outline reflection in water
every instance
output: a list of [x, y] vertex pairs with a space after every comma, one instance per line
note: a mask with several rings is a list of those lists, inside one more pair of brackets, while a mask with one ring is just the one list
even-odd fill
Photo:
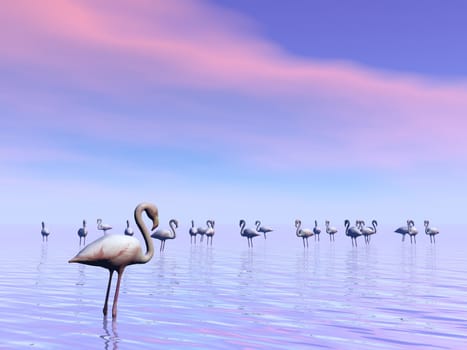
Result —
[[41, 255], [39, 263], [37, 267], [37, 269], [40, 273], [41, 271], [43, 266], [46, 264], [47, 260], [48, 245], [44, 243], [43, 243], [41, 247]]
[[99, 337], [104, 340], [104, 349], [106, 350], [110, 349], [110, 345], [112, 346], [111, 349], [115, 350], [118, 349], [119, 338], [118, 336], [117, 325], [117, 321], [113, 319], [112, 318], [111, 325], [111, 330], [109, 331], [108, 321], [107, 317], [103, 317], [103, 329], [105, 333]]
[[44, 272], [46, 266], [47, 260], [47, 256], [48, 246], [45, 241], [44, 243], [43, 241], [41, 248], [41, 254], [40, 258], [39, 263], [37, 266], [37, 272], [38, 272], [36, 276], [37, 277], [36, 282], [36, 286], [42, 285]]

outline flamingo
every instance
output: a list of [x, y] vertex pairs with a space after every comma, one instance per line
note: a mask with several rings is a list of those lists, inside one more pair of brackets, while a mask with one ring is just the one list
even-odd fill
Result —
[[112, 229], [112, 226], [111, 226], [107, 224], [102, 224], [102, 219], [98, 218], [100, 219], [97, 219], [97, 226], [98, 224], [97, 229], [99, 230], [103, 230], [104, 232], [104, 236], [106, 233], [106, 231]]
[[248, 246], [251, 247], [253, 247], [253, 238], [258, 236], [261, 234], [260, 233], [253, 229], [249, 228], [245, 228], [246, 223], [245, 220], [241, 219], [239, 223], [240, 229], [240, 233], [242, 237], [246, 237], [248, 242]]
[[86, 225], [86, 220], [83, 220], [83, 226], [80, 228], [79, 228], [78, 232], [77, 232], [80, 239], [80, 245], [81, 247], [81, 242], [83, 238], [84, 240], [84, 246], [86, 243], [86, 237], [88, 233], [88, 231]]
[[207, 222], [208, 228], [205, 234], [207, 238], [207, 245], [209, 245], [209, 237], [211, 240], [211, 246], [212, 244], [212, 240], [215, 233], [215, 228], [214, 230], [215, 222], [214, 220], [208, 220]]
[[261, 226], [261, 222], [260, 220], [256, 220], [255, 224], [256, 228], [256, 231], [264, 234], [264, 238], [266, 239], [266, 234], [273, 231], [273, 229], [269, 227]]
[[[414, 222], [413, 220], [409, 220], [408, 223], [408, 234], [410, 235], [411, 243], [416, 243], [416, 235], [418, 234], [418, 230], [414, 227]], [[412, 242], [412, 238], [413, 238], [413, 242]]]
[[321, 230], [318, 226], [317, 220], [315, 220], [315, 228], [314, 226], [313, 231], [315, 238], [315, 242], [316, 240], [317, 237], [319, 242], [319, 240], [321, 231]]
[[44, 240], [47, 241], [48, 241], [48, 237], [50, 234], [49, 228], [45, 227], [45, 223], [43, 222], [41, 223], [42, 227], [41, 232], [43, 242]]
[[310, 229], [301, 229], [301, 220], [297, 219], [295, 221], [296, 232], [296, 236], [299, 237], [301, 237], [303, 241], [303, 245], [305, 248], [305, 239], [306, 241], [306, 247], [308, 247], [308, 238], [312, 236], [313, 235], [313, 231]]
[[402, 241], [406, 240], [405, 239], [405, 235], [409, 233], [409, 222], [412, 220], [408, 219], [407, 221], [407, 225], [406, 226], [402, 226], [396, 229], [394, 232], [402, 234]]
[[144, 264], [152, 259], [154, 252], [154, 247], [150, 237], [150, 233], [143, 220], [142, 215], [143, 211], [152, 221], [152, 230], [156, 229], [159, 225], [158, 210], [154, 204], [146, 203], [140, 203], [135, 209], [134, 214], [135, 220], [139, 229], [143, 236], [146, 247], [146, 253], [143, 254], [140, 242], [137, 238], [131, 236], [121, 235], [105, 235], [86, 246], [73, 258], [69, 260], [69, 263], [78, 263], [95, 266], [99, 266], [109, 270], [109, 277], [103, 311], [104, 316], [107, 316], [109, 292], [111, 286], [112, 276], [115, 271], [118, 273], [117, 285], [115, 291], [112, 310], [112, 318], [116, 318], [117, 314], [117, 307], [121, 278], [126, 266], [133, 264]]
[[425, 220], [424, 223], [425, 229], [425, 233], [428, 235], [430, 235], [430, 241], [431, 243], [435, 243], [435, 235], [439, 234], [439, 230], [437, 228], [433, 227], [429, 227], [429, 220]]
[[168, 239], [175, 239], [176, 237], [176, 233], [175, 229], [178, 228], [179, 222], [175, 219], [170, 219], [169, 224], [170, 230], [164, 229], [159, 229], [154, 232], [151, 236], [152, 238], [159, 239], [161, 242], [160, 249], [161, 253], [165, 248], [165, 241]]
[[189, 230], [190, 238], [191, 243], [193, 244], [193, 239], [194, 237], [194, 242], [196, 245], [196, 240], [197, 230], [194, 226], [194, 222], [195, 221], [191, 220], [191, 226]]
[[367, 226], [367, 227], [364, 226], [366, 222], [362, 221], [362, 225], [361, 232], [364, 236], [366, 245], [367, 244], [369, 244], [371, 235], [375, 234], [377, 231], [376, 227], [378, 224], [376, 220], [373, 220], [372, 223], [372, 227]]
[[134, 232], [132, 228], [130, 227], [129, 220], [126, 221], [127, 226], [124, 232], [124, 234], [129, 236], [133, 236]]
[[206, 233], [209, 227], [208, 220], [207, 222], [206, 220], [206, 224], [208, 227], [198, 227], [197, 230], [197, 234], [201, 235], [200, 242], [203, 242], [204, 236]]
[[362, 235], [362, 234], [359, 228], [357, 227], [361, 227], [361, 222], [359, 221], [357, 221], [357, 226], [354, 226], [350, 227], [350, 222], [349, 220], [345, 220], [344, 224], [346, 228], [345, 230], [345, 234], [350, 237], [351, 237], [352, 242], [352, 246], [354, 246], [354, 242], [355, 242], [355, 246], [357, 246], [357, 238]]
[[334, 227], [330, 227], [330, 222], [331, 221], [327, 220], [325, 222], [326, 230], [326, 234], [327, 232], [330, 236], [330, 241], [334, 241], [335, 239], [334, 235], [339, 231]]

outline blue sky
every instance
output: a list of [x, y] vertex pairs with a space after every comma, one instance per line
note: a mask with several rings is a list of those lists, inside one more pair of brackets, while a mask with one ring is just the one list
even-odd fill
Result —
[[463, 41], [467, 28], [462, 18], [467, 6], [464, 2], [342, 1], [172, 1], [68, 2], [52, 0], [30, 4], [28, 8], [16, 3], [6, 5], [0, 16], [2, 22], [0, 66], [0, 105], [2, 117], [0, 147], [2, 198], [0, 206], [6, 224], [67, 224], [79, 227], [83, 218], [92, 223], [99, 217], [111, 224], [124, 226], [139, 201], [150, 201], [158, 204], [162, 223], [175, 216], [186, 226], [192, 218], [200, 223], [211, 217], [220, 223], [236, 225], [240, 218], [274, 224], [292, 224], [297, 217], [305, 223], [330, 219], [340, 226], [346, 218], [376, 219], [396, 228], [412, 216], [420, 226], [426, 217], [438, 225], [462, 222], [467, 164], [465, 136], [467, 104], [467, 54]]

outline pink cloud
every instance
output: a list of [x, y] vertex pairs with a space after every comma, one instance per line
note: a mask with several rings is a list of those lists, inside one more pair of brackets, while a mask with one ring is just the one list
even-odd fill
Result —
[[[50, 0], [38, 2], [9, 2], [3, 5], [0, 18], [6, 29], [0, 33], [0, 64], [18, 65], [31, 69], [33, 74], [44, 74], [64, 84], [72, 84], [84, 89], [135, 100], [147, 98], [145, 90], [171, 86], [207, 90], [223, 90], [253, 96], [264, 102], [278, 99], [289, 105], [300, 102], [303, 108], [300, 118], [294, 106], [287, 117], [297, 129], [295, 133], [282, 134], [267, 117], [261, 117], [267, 131], [263, 134], [240, 127], [234, 127], [220, 118], [202, 125], [197, 122], [186, 122], [179, 130], [180, 136], [191, 135], [196, 139], [198, 132], [210, 128], [212, 141], [222, 143], [245, 157], [280, 166], [297, 165], [303, 161], [310, 166], [317, 160], [338, 159], [359, 163], [369, 162], [383, 166], [403, 165], [421, 157], [444, 157], [447, 152], [454, 157], [465, 157], [457, 142], [465, 143], [462, 132], [467, 128], [467, 83], [441, 83], [417, 76], [377, 71], [343, 62], [322, 62], [292, 56], [254, 32], [254, 24], [234, 13], [197, 1], [69, 1]], [[107, 126], [110, 119], [117, 135], [120, 130], [139, 135], [153, 124], [151, 120], [140, 121], [137, 128], [131, 128], [132, 120], [125, 116], [91, 114], [76, 126], [79, 131], [96, 136], [96, 131]], [[169, 141], [168, 132], [177, 122], [165, 120], [156, 139]], [[65, 128], [70, 121], [55, 119], [54, 123]], [[327, 141], [319, 144], [317, 136]], [[90, 130], [81, 125], [94, 125]]]

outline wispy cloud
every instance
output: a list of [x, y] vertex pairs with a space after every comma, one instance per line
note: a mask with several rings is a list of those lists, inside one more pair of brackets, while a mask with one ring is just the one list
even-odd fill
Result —
[[[35, 95], [34, 89], [45, 82], [54, 95], [63, 88], [128, 100], [128, 105], [144, 105], [154, 109], [154, 117], [142, 117], [139, 109], [135, 108], [135, 115], [121, 114], [83, 108], [71, 111], [76, 104], [66, 96], [55, 97], [51, 113], [44, 113], [41, 125], [65, 128], [97, 138], [114, 138], [124, 132], [135, 142], [171, 143], [170, 130], [177, 129], [178, 137], [187, 140], [188, 147], [206, 147], [206, 128], [209, 132], [210, 145], [220, 150], [229, 149], [238, 159], [260, 163], [268, 167], [302, 166], [307, 169], [314, 167], [317, 162], [333, 166], [340, 164], [361, 166], [402, 167], [417, 161], [450, 157], [465, 160], [465, 141], [463, 133], [467, 126], [467, 82], [442, 82], [419, 76], [380, 71], [344, 62], [325, 62], [291, 55], [254, 31], [254, 25], [242, 16], [199, 1], [69, 1], [49, 0], [40, 2], [10, 2], [2, 7], [0, 19], [7, 29], [0, 32], [0, 67], [14, 67], [15, 78], [25, 79], [26, 83], [18, 88], [26, 99]], [[193, 109], [207, 113], [193, 122], [188, 115], [183, 121], [161, 113], [153, 96], [172, 89], [203, 94], [223, 92], [253, 99], [252, 105], [269, 104], [281, 107], [269, 114], [258, 113], [255, 107], [244, 117], [254, 120], [258, 128], [235, 124], [236, 114], [223, 111], [217, 114], [215, 108], [206, 112], [201, 104], [194, 103]], [[148, 131], [156, 122], [159, 132], [153, 139]], [[2, 98], [16, 105], [21, 102], [5, 93]], [[232, 105], [213, 102], [219, 108], [229, 109]], [[99, 132], [110, 125], [113, 132], [105, 134]]]

